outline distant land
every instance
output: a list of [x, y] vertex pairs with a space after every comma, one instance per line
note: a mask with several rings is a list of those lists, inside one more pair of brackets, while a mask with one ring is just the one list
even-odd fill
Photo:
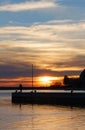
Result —
[[[58, 86], [60, 87], [23, 87], [22, 91], [23, 90], [36, 90], [34, 89], [39, 90], [73, 90], [71, 89], [76, 90], [85, 90], [85, 87], [79, 87], [81, 88], [76, 87], [72, 88], [73, 87], [63, 86], [65, 87], [61, 86], [62, 87]], [[19, 87], [0, 87], [0, 90], [20, 90]]]

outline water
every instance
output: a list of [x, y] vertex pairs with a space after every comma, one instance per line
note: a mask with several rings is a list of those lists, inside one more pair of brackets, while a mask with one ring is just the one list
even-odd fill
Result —
[[0, 130], [63, 130], [85, 130], [85, 108], [73, 107], [73, 108], [65, 106], [51, 105], [30, 105], [32, 104], [23, 105], [17, 104], [19, 105], [15, 105], [11, 103], [11, 92], [13, 91], [0, 91]]

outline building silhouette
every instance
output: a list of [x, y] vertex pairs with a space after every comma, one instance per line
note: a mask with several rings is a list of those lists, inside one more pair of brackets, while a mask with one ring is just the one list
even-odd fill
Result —
[[85, 87], [85, 69], [81, 72], [80, 76], [81, 86], [84, 87]]
[[66, 75], [65, 74], [63, 82], [65, 86], [78, 87], [85, 87], [85, 68], [80, 74], [78, 78], [70, 78]]

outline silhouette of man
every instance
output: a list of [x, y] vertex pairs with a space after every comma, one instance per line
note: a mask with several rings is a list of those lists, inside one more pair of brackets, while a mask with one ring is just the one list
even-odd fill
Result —
[[23, 86], [22, 88], [22, 84], [20, 84], [19, 87], [20, 92], [22, 92]]

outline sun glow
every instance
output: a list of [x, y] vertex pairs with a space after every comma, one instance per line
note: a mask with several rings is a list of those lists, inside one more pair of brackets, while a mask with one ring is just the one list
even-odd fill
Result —
[[52, 81], [52, 77], [46, 76], [42, 76], [44, 77], [40, 77], [39, 82], [40, 80], [41, 84], [45, 86], [46, 87], [50, 85]]
[[50, 77], [44, 76], [46, 77], [42, 77], [41, 80], [41, 81], [46, 82], [48, 82], [52, 79]]

